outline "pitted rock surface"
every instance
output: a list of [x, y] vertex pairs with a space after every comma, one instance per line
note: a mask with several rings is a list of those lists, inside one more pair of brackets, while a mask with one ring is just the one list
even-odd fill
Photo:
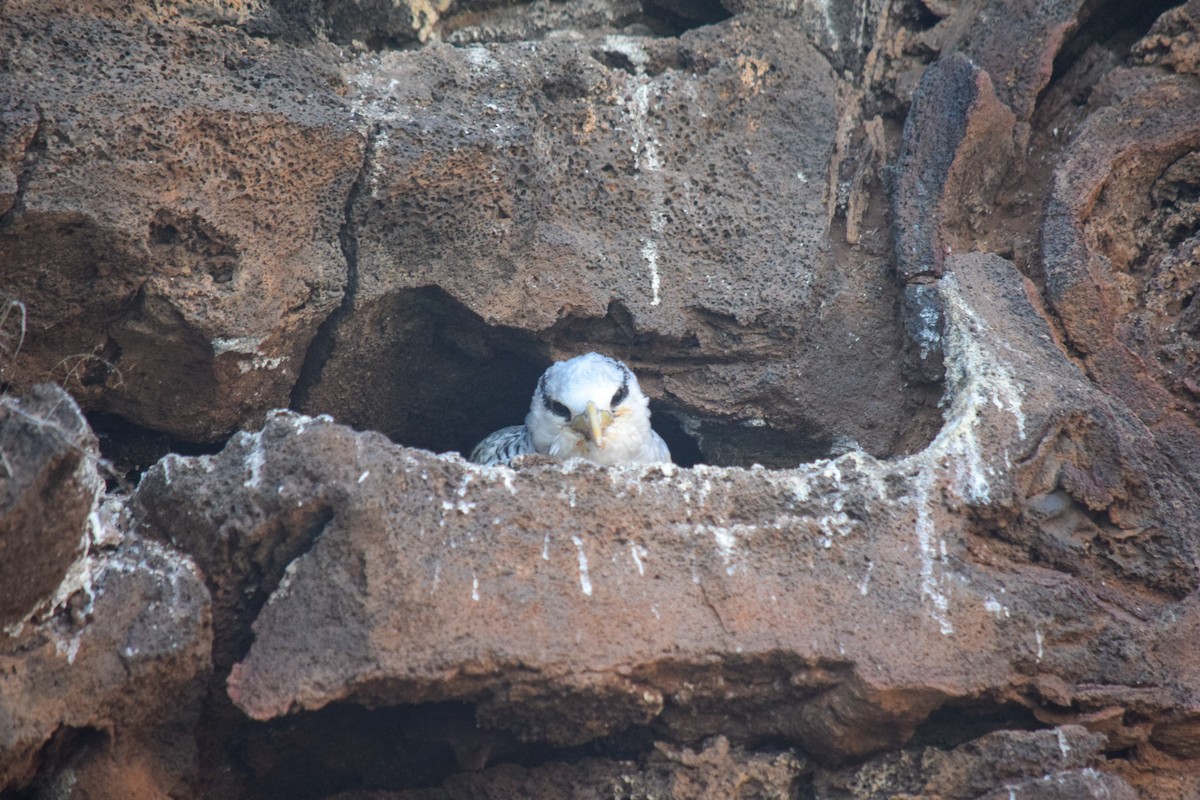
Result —
[[[932, 37], [944, 54], [959, 52], [965, 54], [989, 73], [1000, 97], [1022, 121], [1028, 121], [1033, 113], [1037, 97], [1051, 79], [1055, 59], [1070, 34], [1089, 21], [1096, 12], [1095, 6], [1083, 0], [983, 0], [958, 4], [958, 12], [949, 16], [941, 22]], [[991, 24], [998, 20], [1004, 20], [1003, 24]]]
[[[1129, 412], [1097, 392], [1055, 346], [1012, 265], [993, 256], [955, 256], [941, 284], [949, 388], [945, 426], [927, 450], [884, 463], [858, 452], [793, 470], [557, 467], [487, 468], [398, 448], [327, 421], [277, 414], [257, 438], [201, 460], [173, 459], [151, 470], [138, 494], [166, 496], [185, 518], [204, 519], [218, 500], [239, 516], [306, 495], [303, 463], [318, 463], [331, 510], [310, 550], [291, 563], [254, 623], [254, 643], [229, 676], [229, 696], [252, 717], [266, 719], [347, 700], [371, 706], [454, 700], [476, 702], [481, 725], [567, 746], [642, 724], [686, 740], [722, 733], [743, 741], [783, 735], [831, 764], [902, 744], [934, 710], [986, 694], [1044, 715], [1048, 702], [1062, 722], [1087, 719], [1114, 736], [1148, 737], [1097, 711], [1112, 707], [1166, 708], [1197, 691], [1193, 665], [1153, 654], [1195, 620], [1189, 605], [1171, 602], [1194, 587], [1194, 541], [1183, 478], [1142, 442], [1146, 432]], [[1010, 544], [1051, 551], [1077, 503], [1096, 502], [1090, 491], [1119, 495], [1140, 514], [1135, 530], [1099, 526], [1087, 532], [1094, 555], [1066, 550], [1077, 574], [1010, 563]], [[1096, 472], [1093, 459], [1099, 454], [1128, 471]], [[1048, 509], [1041, 517], [1024, 512], [1034, 492]], [[1151, 467], [1160, 478], [1153, 487], [1135, 477]], [[732, 725], [723, 709], [741, 709]]]
[[[329, 343], [301, 396], [300, 409], [383, 431], [404, 443], [468, 451], [474, 440], [523, 416], [534, 380], [550, 359], [576, 355], [585, 340], [629, 360], [650, 392], [686, 422], [710, 462], [783, 466], [826, 452], [835, 434], [880, 454], [900, 449], [922, 396], [906, 387], [900, 369], [903, 337], [892, 305], [864, 301], [887, 293], [890, 281], [877, 261], [853, 272], [837, 269], [829, 243], [830, 165], [836, 143], [840, 82], [823, 55], [793, 26], [777, 26], [771, 17], [748, 15], [672, 39], [622, 36], [426, 50], [366, 57], [347, 67], [353, 104], [372, 129], [367, 168], [350, 207], [356, 265], [351, 301], [331, 327]], [[728, 443], [753, 436], [755, 427], [765, 428], [757, 453]]]
[[[1001, 731], [985, 735], [948, 751], [936, 748], [910, 749], [870, 759], [862, 765], [842, 769], [817, 771], [813, 795], [819, 800], [875, 799], [893, 796], [898, 789], [910, 796], [927, 796], [956, 800], [973, 800], [993, 796], [992, 787], [1001, 786], [1022, 792], [1019, 796], [1046, 797], [1137, 797], [1129, 785], [1118, 777], [1097, 772], [1095, 766], [1103, 763], [1103, 737], [1078, 726], [1069, 725], [1046, 731]], [[1047, 763], [1054, 769], [1047, 773]]]
[[993, 205], [998, 184], [1009, 165], [1013, 150], [1014, 114], [997, 100], [989, 75], [959, 53], [938, 61], [925, 72], [906, 123], [892, 194], [896, 236], [895, 257], [899, 278], [906, 283], [920, 277], [941, 274], [946, 254], [970, 248], [970, 223]]
[[23, 398], [0, 397], [0, 433], [3, 446], [0, 473], [0, 588], [0, 627], [20, 626], [22, 621], [39, 611], [86, 549], [89, 516], [104, 486], [96, 471], [99, 456], [96, 440], [72, 397], [55, 385], [40, 385]]
[[0, 92], [19, 109], [36, 109], [36, 128], [30, 137], [28, 113], [18, 118], [19, 176], [12, 206], [0, 222], [0, 287], [29, 308], [29, 333], [14, 375], [17, 387], [52, 379], [63, 383], [86, 409], [117, 414], [137, 424], [191, 440], [212, 440], [259, 419], [267, 408], [285, 405], [317, 326], [338, 305], [346, 279], [346, 267], [337, 239], [347, 196], [361, 162], [364, 133], [340, 108], [335, 71], [308, 52], [275, 47], [230, 29], [155, 19], [149, 11], [125, 17], [92, 16], [35, 2], [8, 4], [0, 31]]
[[336, 795], [335, 800], [477, 800], [519, 797], [535, 800], [569, 797], [585, 800], [619, 797], [651, 797], [678, 800], [700, 797], [752, 797], [764, 800], [789, 800], [794, 797], [802, 778], [812, 767], [789, 753], [753, 753], [734, 747], [723, 737], [717, 737], [695, 748], [659, 746], [642, 761], [586, 760], [578, 764], [552, 763], [529, 768], [505, 764], [480, 773], [462, 773], [438, 788], [397, 792], [353, 792]]
[[[838, 0], [423, 2], [169, 0], [146, 4], [9, 0], [0, 14], [0, 538], [0, 794], [60, 798], [810, 797], [816, 799], [1200, 798], [1199, 381], [1195, 351], [1198, 0]], [[551, 360], [590, 349], [624, 358], [639, 375], [681, 466], [616, 471], [527, 457], [512, 469], [469, 466], [455, 453], [524, 416], [536, 378]]]
[[[1082, 128], [1055, 177], [1043, 228], [1043, 255], [1048, 297], [1093, 380], [1126, 402], [1151, 430], [1155, 430], [1169, 455], [1193, 476], [1200, 475], [1200, 433], [1193, 422], [1200, 398], [1200, 351], [1194, 342], [1198, 323], [1195, 297], [1200, 280], [1198, 271], [1200, 208], [1194, 197], [1200, 180], [1200, 94], [1193, 81], [1138, 70], [1118, 70], [1097, 89], [1097, 109]], [[1132, 235], [1115, 237], [1111, 233], [1117, 225], [1127, 226]]]
[[[182, 791], [195, 782], [195, 726], [199, 716], [209, 667], [211, 635], [208, 594], [194, 566], [181, 553], [123, 534], [120, 507], [109, 504], [98, 510], [88, 553], [80, 557], [58, 590], [60, 605], [39, 618], [5, 631], [0, 659], [0, 791], [25, 786], [40, 768], [44, 781], [76, 787], [76, 791], [106, 792], [97, 796], [154, 797]], [[62, 754], [70, 754], [74, 763], [62, 764]]]

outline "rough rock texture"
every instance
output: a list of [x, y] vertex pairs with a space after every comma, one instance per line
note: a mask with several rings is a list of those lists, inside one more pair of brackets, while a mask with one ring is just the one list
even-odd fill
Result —
[[[862, 301], [884, 292], [883, 263], [851, 272], [832, 271], [826, 195], [839, 118], [838, 81], [824, 58], [796, 27], [778, 27], [770, 17], [749, 16], [668, 39], [616, 36], [515, 45], [432, 48], [363, 58], [353, 66], [354, 105], [373, 128], [366, 166], [350, 206], [352, 257], [351, 299], [333, 323], [299, 407], [386, 432], [401, 442], [439, 449], [466, 449], [493, 429], [522, 419], [536, 375], [554, 358], [575, 354], [585, 340], [631, 361], [652, 393], [682, 418], [709, 462], [785, 466], [826, 451], [834, 436], [850, 438], [876, 454], [901, 449], [921, 393], [907, 390], [899, 368], [903, 339], [891, 304]], [[754, 452], [745, 452], [746, 427], [759, 429]], [[809, 346], [817, 331], [824, 346]]]
[[1024, 121], [1032, 116], [1037, 96], [1050, 81], [1055, 57], [1059, 54], [1068, 35], [1088, 22], [1101, 5], [1087, 0], [968, 0], [959, 4], [959, 12], [947, 16], [928, 36], [944, 55], [958, 52], [967, 56], [989, 74], [1000, 98]]
[[[1036, 706], [1048, 690], [1057, 706], [1099, 708], [1131, 700], [1172, 707], [1176, 690], [1191, 696], [1196, 678], [1184, 664], [1120, 655], [1144, 648], [1143, 631], [1080, 580], [1040, 568], [998, 572], [971, 554], [998, 546], [993, 530], [1024, 546], [1068, 549], [1081, 534], [1094, 555], [1072, 553], [1084, 576], [1161, 592], [1130, 600], [1152, 630], [1174, 628], [1178, 611], [1154, 610], [1195, 587], [1195, 557], [1186, 483], [1157, 453], [1143, 450], [1145, 430], [1122, 408], [1095, 391], [1053, 344], [1013, 268], [995, 257], [956, 257], [940, 288], [949, 326], [945, 340], [952, 393], [946, 426], [928, 450], [899, 462], [879, 462], [860, 452], [793, 471], [694, 470], [486, 469], [400, 450], [328, 423], [280, 415], [267, 425], [256, 448], [234, 447], [181, 473], [175, 465], [152, 468], [138, 493], [160, 494], [184, 516], [261, 506], [258, 496], [303, 496], [302, 464], [323, 463], [337, 470], [319, 482], [345, 487], [312, 550], [295, 561], [255, 623], [255, 643], [230, 676], [230, 695], [260, 720], [349, 698], [368, 705], [454, 700], [478, 701], [480, 718], [523, 736], [569, 746], [634, 725], [652, 724], [683, 740], [717, 733], [795, 738], [816, 755], [835, 761], [901, 743], [931, 711], [986, 694]], [[1109, 525], [1071, 528], [1090, 492], [1120, 495], [1142, 510], [1132, 531]], [[1045, 617], [1100, 636], [1081, 647], [1042, 628]], [[1072, 690], [1053, 677], [1061, 671], [1110, 689]], [[887, 634], [898, 622], [910, 633], [902, 647], [887, 647]], [[736, 723], [713, 710], [730, 704], [745, 712]], [[1039, 516], [1023, 510], [1028, 498], [1048, 510]], [[1156, 474], [1152, 487], [1136, 477]]]
[[1103, 762], [1104, 737], [1070, 724], [1050, 731], [997, 731], [950, 750], [934, 748], [908, 749], [871, 759], [861, 766], [817, 774], [813, 796], [819, 800], [875, 800], [898, 795], [964, 800], [975, 798], [1005, 797], [1010, 790], [1014, 796], [1042, 798], [1136, 798], [1136, 792], [1121, 778], [1096, 771], [1095, 766]]
[[187, 790], [195, 781], [194, 728], [209, 669], [211, 642], [208, 593], [191, 562], [181, 554], [126, 534], [127, 515], [119, 500], [99, 501], [103, 484], [97, 472], [95, 440], [72, 399], [59, 388], [45, 386], [20, 399], [4, 398], [0, 432], [0, 456], [11, 471], [0, 485], [8, 492], [23, 490], [5, 510], [0, 538], [4, 575], [0, 588], [0, 608], [25, 612], [17, 618], [7, 617], [0, 641], [0, 792], [29, 784], [36, 777], [41, 790], [57, 797], [158, 797]]
[[750, 753], [731, 747], [725, 737], [719, 737], [694, 749], [685, 747], [673, 748], [660, 744], [642, 761], [606, 760], [592, 759], [577, 764], [551, 763], [529, 769], [505, 763], [481, 773], [460, 773], [438, 788], [400, 792], [353, 792], [336, 795], [336, 800], [484, 800], [520, 797], [535, 800], [569, 797], [583, 799], [654, 797], [666, 800], [686, 800], [699, 797], [756, 798], [760, 800], [791, 800], [800, 785], [799, 778], [810, 770], [810, 766], [790, 753]]
[[361, 160], [364, 133], [341, 109], [335, 68], [315, 53], [270, 45], [231, 28], [209, 27], [144, 12], [90, 16], [45, 2], [7, 2], [0, 31], [0, 92], [5, 104], [0, 148], [7, 171], [18, 173], [7, 211], [0, 219], [0, 287], [30, 308], [29, 334], [12, 380], [18, 387], [46, 380], [61, 381], [87, 409], [111, 412], [139, 425], [193, 440], [211, 440], [258, 419], [267, 408], [286, 404], [310, 339], [341, 297], [347, 273], [337, 240], [345, 200]]
[[1200, 2], [1191, 0], [1184, 5], [1166, 12], [1155, 23], [1147, 35], [1135, 46], [1134, 52], [1144, 64], [1162, 66], [1176, 72], [1196, 75], [1200, 74]]
[[[1134, 69], [1115, 71], [1093, 92], [1097, 109], [1083, 125], [1055, 176], [1042, 233], [1047, 297], [1061, 321], [1069, 343], [1080, 356], [1094, 380], [1125, 401], [1162, 440], [1164, 449], [1196, 479], [1200, 479], [1200, 434], [1194, 422], [1200, 406], [1200, 307], [1196, 300], [1200, 276], [1200, 87], [1191, 79]], [[1128, 235], [1113, 236], [1116, 229], [1128, 231]]]
[[86, 547], [89, 516], [104, 485], [96, 473], [97, 443], [75, 402], [57, 386], [44, 385], [35, 387], [26, 398], [0, 397], [0, 586], [5, 587], [0, 597], [0, 627], [13, 626], [37, 610], [39, 605], [57, 588]]
[[972, 220], [989, 212], [994, 203], [996, 190], [1012, 159], [1014, 114], [996, 98], [989, 75], [960, 54], [951, 55], [929, 66], [913, 99], [896, 168], [896, 184], [892, 193], [896, 235], [895, 256], [897, 275], [905, 282], [942, 272], [946, 255], [956, 250], [970, 249]]
[[[0, 7], [0, 776], [5, 796], [296, 798], [671, 797], [1200, 799], [1200, 350], [1196, 349], [1200, 251], [1200, 3], [1100, 0], [833, 0], [434, 2], [175, 0], [146, 4], [11, 0]], [[591, 349], [611, 352], [635, 366], [680, 466], [613, 470], [527, 458], [512, 469], [472, 467], [453, 452], [523, 415], [536, 377], [551, 359]]]
[[60, 613], [6, 636], [0, 678], [0, 788], [24, 785], [39, 770], [42, 785], [71, 788], [66, 797], [153, 797], [186, 792], [196, 783], [194, 732], [208, 669], [211, 640], [207, 593], [196, 571], [180, 554], [134, 538], [115, 542], [111, 533], [80, 564], [80, 576]]

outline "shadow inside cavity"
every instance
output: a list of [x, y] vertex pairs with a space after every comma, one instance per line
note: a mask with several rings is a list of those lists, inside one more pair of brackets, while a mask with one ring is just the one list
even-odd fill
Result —
[[653, 748], [649, 731], [634, 729], [572, 747], [555, 747], [540, 743], [521, 742], [511, 733], [478, 727], [473, 703], [446, 702], [370, 709], [347, 703], [335, 703], [317, 711], [300, 713], [265, 723], [247, 723], [233, 736], [231, 746], [243, 785], [252, 787], [256, 797], [320, 798], [348, 791], [391, 791], [438, 786], [455, 774], [477, 772], [498, 764], [512, 764], [529, 768], [550, 762], [575, 763], [586, 758], [635, 759]]
[[631, 312], [614, 300], [603, 317], [567, 315], [547, 329], [535, 332], [489, 323], [437, 286], [398, 291], [344, 315], [327, 337], [329, 346], [309, 360], [293, 398], [293, 407], [306, 414], [326, 414], [357, 429], [381, 431], [398, 444], [438, 452], [456, 452], [466, 457], [480, 440], [503, 427], [523, 424], [540, 375], [556, 360], [594, 351], [622, 360], [634, 371], [651, 400], [652, 426], [666, 442], [677, 465], [790, 468], [856, 447], [815, 424], [789, 428], [769, 419], [743, 418], [758, 402], [748, 396], [745, 404], [728, 404], [728, 416], [715, 416], [684, 407], [661, 389], [666, 378], [736, 356], [702, 353], [695, 338], [676, 339], [640, 331]]

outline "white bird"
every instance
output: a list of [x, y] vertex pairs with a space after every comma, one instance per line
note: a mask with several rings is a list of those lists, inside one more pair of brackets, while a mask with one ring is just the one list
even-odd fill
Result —
[[561, 460], [581, 458], [603, 465], [670, 463], [671, 457], [666, 443], [650, 426], [649, 400], [640, 389], [636, 378], [624, 363], [593, 352], [552, 364], [539, 379], [524, 425], [502, 428], [483, 439], [471, 452], [470, 460], [484, 465], [505, 464], [520, 455], [539, 453]]

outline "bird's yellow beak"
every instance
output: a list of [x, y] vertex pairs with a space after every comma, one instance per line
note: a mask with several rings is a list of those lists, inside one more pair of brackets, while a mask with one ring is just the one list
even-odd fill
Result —
[[613, 422], [613, 414], [609, 411], [600, 411], [593, 402], [589, 401], [585, 411], [573, 418], [571, 428], [582, 434], [596, 444], [600, 448], [604, 448], [603, 431]]

